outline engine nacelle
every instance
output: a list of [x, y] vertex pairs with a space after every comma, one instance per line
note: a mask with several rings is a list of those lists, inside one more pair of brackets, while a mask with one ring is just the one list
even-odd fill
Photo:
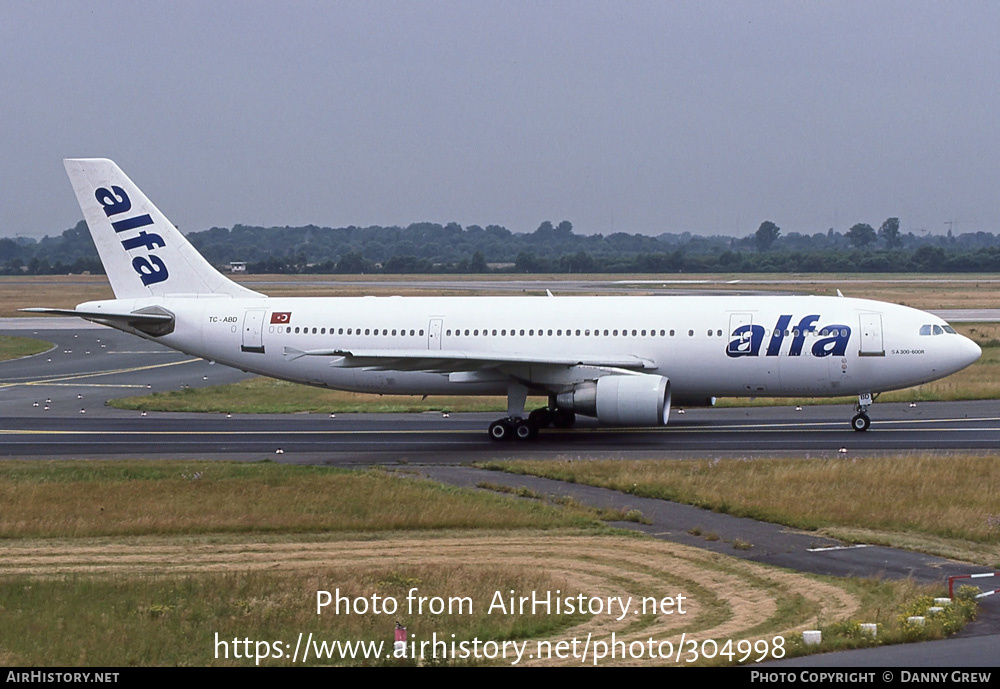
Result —
[[666, 377], [646, 374], [633, 375], [606, 375], [594, 381], [578, 384], [570, 391], [557, 396], [557, 407], [597, 418], [601, 423], [611, 425], [652, 426], [666, 425], [671, 405], [670, 383]]

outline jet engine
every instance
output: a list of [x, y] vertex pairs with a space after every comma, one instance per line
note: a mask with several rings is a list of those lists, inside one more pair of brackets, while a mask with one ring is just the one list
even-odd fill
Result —
[[574, 386], [571, 390], [557, 395], [557, 408], [597, 418], [601, 423], [612, 425], [651, 426], [666, 425], [671, 405], [670, 383], [666, 377], [646, 374], [631, 375], [609, 375]]

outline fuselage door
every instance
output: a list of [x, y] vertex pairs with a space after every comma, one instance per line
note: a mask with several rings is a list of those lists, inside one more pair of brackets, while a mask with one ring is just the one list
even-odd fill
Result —
[[264, 353], [264, 348], [262, 340], [264, 309], [252, 309], [246, 311], [244, 320], [242, 338], [242, 344], [241, 349], [243, 352]]
[[860, 316], [860, 322], [861, 338], [859, 356], [885, 356], [883, 337], [881, 314], [875, 313], [862, 313]]
[[442, 331], [443, 319], [439, 318], [432, 318], [429, 323], [428, 330], [428, 350], [440, 350], [442, 347]]

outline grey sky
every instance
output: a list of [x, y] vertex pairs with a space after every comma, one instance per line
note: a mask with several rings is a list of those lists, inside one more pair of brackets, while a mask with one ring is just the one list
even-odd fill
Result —
[[579, 233], [642, 232], [751, 233], [767, 218], [789, 231], [814, 232], [900, 216], [903, 231], [976, 231], [1000, 232], [1000, 3], [990, 2], [230, 2], [0, 2], [0, 180], [0, 236], [57, 234], [82, 219], [60, 161], [64, 157], [112, 157], [184, 232], [240, 223], [259, 225], [406, 224], [419, 221], [501, 224], [516, 232], [533, 231], [542, 220], [571, 220]]

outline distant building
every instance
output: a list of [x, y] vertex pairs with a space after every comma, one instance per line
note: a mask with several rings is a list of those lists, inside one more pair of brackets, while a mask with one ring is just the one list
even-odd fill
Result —
[[233, 261], [235, 262], [230, 262], [230, 271], [233, 273], [246, 273], [246, 262], [237, 262]]

